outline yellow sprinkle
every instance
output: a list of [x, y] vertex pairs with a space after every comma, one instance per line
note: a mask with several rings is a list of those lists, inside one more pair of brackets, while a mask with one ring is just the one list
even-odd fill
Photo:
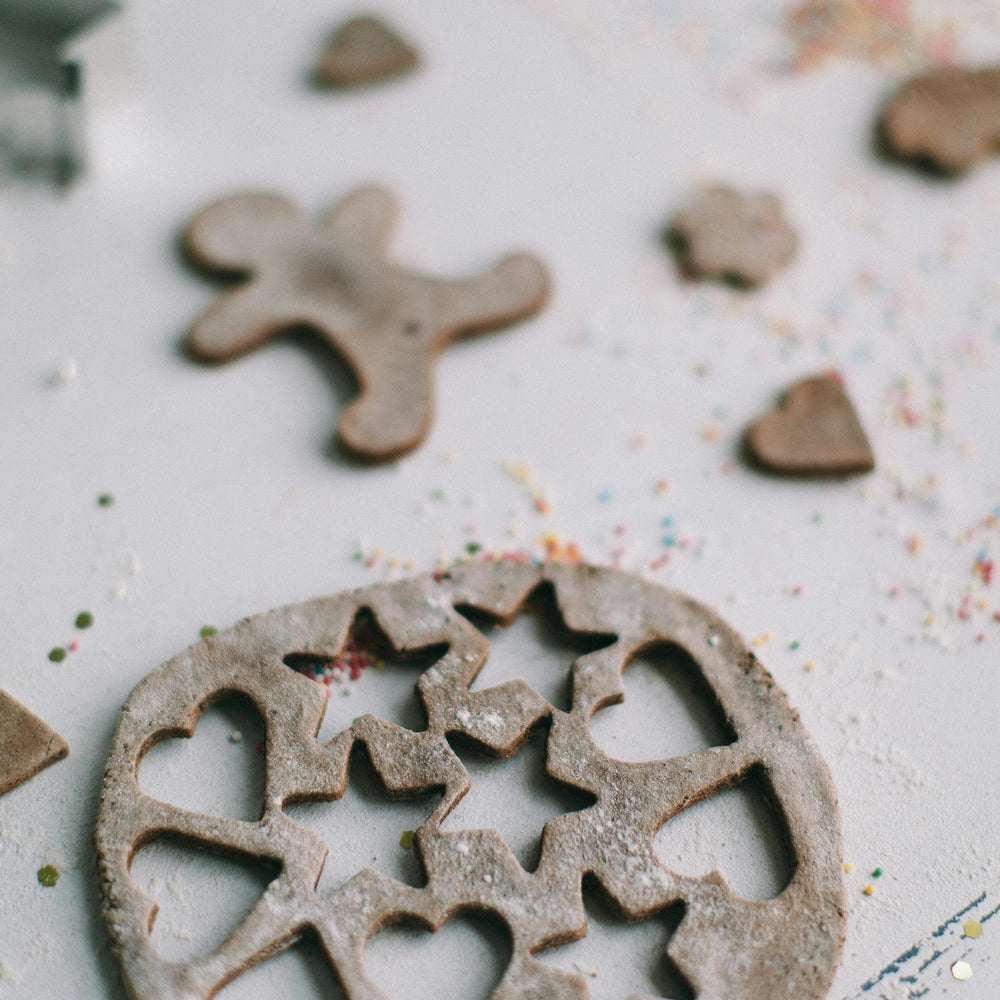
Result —
[[963, 932], [965, 937], [972, 939], [978, 938], [982, 933], [982, 925], [979, 921], [973, 920], [968, 920], [963, 926]]
[[809, 672], [813, 672], [817, 669], [817, 665], [815, 661], [808, 661], [805, 665], [804, 669]]
[[405, 830], [400, 836], [399, 841], [399, 845], [406, 850], [410, 850], [413, 848], [415, 835], [415, 831], [411, 830]]
[[753, 641], [753, 643], [756, 647], [762, 645], [770, 641], [773, 637], [773, 632], [767, 632], [757, 636]]
[[933, 614], [929, 614], [924, 618], [924, 623], [926, 626], [930, 626], [934, 624], [935, 618]]
[[710, 424], [705, 424], [700, 431], [701, 437], [705, 440], [711, 442], [717, 441], [721, 435], [721, 431], [717, 426]]
[[844, 871], [849, 873], [849, 872], [853, 871], [855, 866], [852, 862], [848, 862], [844, 864]]
[[967, 981], [972, 977], [973, 971], [971, 966], [966, 961], [957, 961], [951, 965], [951, 973], [956, 980], [963, 981]]
[[873, 896], [876, 890], [873, 884], [869, 883], [864, 887], [863, 892], [866, 896]]

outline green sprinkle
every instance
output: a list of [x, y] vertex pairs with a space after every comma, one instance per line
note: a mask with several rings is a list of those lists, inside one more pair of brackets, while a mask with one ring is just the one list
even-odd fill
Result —
[[203, 639], [211, 637], [217, 634], [217, 628], [211, 625], [205, 625], [200, 630], [200, 635]]
[[480, 543], [472, 541], [466, 544], [466, 552], [470, 555], [474, 555], [481, 551], [482, 547]]
[[790, 650], [795, 651], [800, 648], [800, 641], [796, 640], [789, 645]]
[[75, 625], [77, 629], [84, 629], [88, 628], [94, 624], [94, 617], [92, 613], [88, 611], [81, 611], [75, 619]]
[[58, 882], [60, 875], [58, 871], [53, 865], [47, 864], [38, 870], [37, 875], [38, 880], [41, 885], [47, 887], [54, 887]]
[[872, 872], [872, 878], [880, 878], [883, 874], [883, 870], [879, 867]]
[[822, 523], [823, 519], [823, 513], [815, 513], [812, 517], [812, 521], [817, 524]]
[[55, 647], [48, 653], [48, 658], [51, 662], [58, 663], [64, 661], [68, 655], [67, 650], [63, 647]]
[[412, 850], [414, 843], [415, 831], [411, 830], [406, 830], [400, 835], [399, 842], [401, 847], [407, 850]]
[[112, 494], [105, 493], [98, 496], [97, 500], [97, 504], [102, 507], [111, 507], [114, 503], [114, 498]]

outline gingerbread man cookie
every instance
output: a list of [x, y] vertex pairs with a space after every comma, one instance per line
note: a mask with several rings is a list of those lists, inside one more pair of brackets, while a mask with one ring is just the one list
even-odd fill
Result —
[[922, 162], [946, 174], [962, 173], [1000, 146], [1000, 66], [973, 70], [950, 68], [937, 70], [911, 79], [902, 85], [885, 107], [880, 122], [882, 137], [889, 151], [898, 157]]
[[797, 247], [797, 235], [784, 217], [779, 199], [771, 193], [745, 194], [723, 186], [713, 186], [704, 190], [698, 199], [676, 216], [667, 233], [667, 240], [676, 252], [682, 268], [691, 275], [726, 281], [740, 286], [755, 287], [764, 284], [789, 263]]
[[484, 274], [471, 278], [450, 280], [427, 277], [390, 263], [384, 256], [397, 212], [393, 195], [379, 187], [363, 187], [346, 197], [319, 224], [310, 222], [290, 200], [272, 193], [244, 193], [225, 198], [198, 212], [186, 229], [183, 242], [194, 262], [212, 271], [246, 279], [196, 322], [187, 337], [191, 352], [204, 360], [222, 362], [244, 354], [274, 336], [301, 325], [317, 329], [355, 372], [361, 395], [342, 413], [339, 438], [354, 455], [369, 461], [387, 461], [416, 448], [426, 435], [432, 422], [434, 359], [454, 339], [508, 325], [537, 313], [546, 300], [549, 284], [545, 268], [535, 257], [522, 253], [505, 257]]
[[[440, 573], [362, 588], [255, 616], [190, 648], [141, 681], [125, 705], [108, 760], [95, 831], [105, 922], [132, 1000], [205, 1000], [256, 963], [267, 960], [306, 933], [316, 936], [347, 997], [386, 1000], [366, 964], [367, 941], [390, 922], [409, 921], [434, 931], [469, 910], [490, 915], [510, 932], [511, 958], [492, 1000], [587, 1000], [584, 978], [537, 960], [537, 953], [585, 936], [587, 928], [580, 884], [586, 875], [597, 880], [625, 919], [642, 920], [684, 901], [684, 917], [666, 952], [699, 1000], [819, 1000], [827, 993], [840, 952], [846, 917], [836, 796], [828, 770], [787, 698], [739, 636], [710, 610], [685, 596], [618, 570], [580, 565], [538, 566], [514, 561], [470, 564]], [[281, 869], [237, 928], [212, 954], [189, 962], [168, 962], [150, 938], [158, 907], [129, 874], [136, 850], [164, 836], [227, 855], [276, 861]], [[203, 710], [220, 698], [236, 692], [254, 702], [265, 725], [266, 774], [262, 814], [252, 822], [189, 811], [147, 795], [138, 783], [143, 756], [160, 740], [193, 735]], [[717, 870], [696, 878], [674, 872], [653, 841], [685, 809], [738, 784], [752, 774], [760, 777], [779, 814], [795, 863], [789, 884], [766, 903], [741, 898]], [[681, 648], [709, 687], [729, 730], [725, 744], [666, 759], [626, 763], [606, 754], [590, 736], [591, 716], [625, 697], [621, 676], [633, 658], [658, 647]], [[423, 887], [408, 886], [366, 866], [330, 891], [316, 891], [329, 849], [321, 836], [292, 818], [285, 807], [295, 802], [324, 800], [335, 811], [349, 784], [352, 747], [363, 744], [388, 796], [405, 799], [436, 792], [413, 842], [427, 879]], [[548, 725], [546, 769], [551, 780], [587, 793], [594, 805], [550, 818], [541, 832], [541, 856], [534, 871], [525, 871], [497, 829], [444, 830], [441, 825], [470, 788], [470, 777], [448, 737], [465, 738], [497, 757], [513, 756], [539, 723]], [[370, 613], [398, 657], [436, 652], [414, 688], [425, 711], [426, 729], [414, 731], [366, 713], [325, 743], [316, 739], [328, 701], [324, 686], [289, 668], [289, 662], [334, 660], [343, 652], [359, 615]], [[490, 657], [490, 643], [466, 611], [509, 625], [541, 585], [554, 588], [561, 621], [572, 633], [608, 639], [568, 667], [572, 704], [562, 712], [522, 679], [471, 689]]]

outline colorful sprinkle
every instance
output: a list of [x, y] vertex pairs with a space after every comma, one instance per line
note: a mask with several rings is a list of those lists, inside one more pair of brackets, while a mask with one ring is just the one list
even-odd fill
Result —
[[201, 628], [199, 633], [202, 639], [205, 639], [216, 635], [218, 632], [217, 628], [211, 625], [206, 625]]
[[951, 972], [954, 979], [961, 981], [967, 981], [972, 977], [973, 973], [972, 967], [967, 962], [959, 960], [951, 965]]
[[969, 920], [963, 924], [963, 933], [966, 938], [973, 939], [977, 939], [982, 933], [983, 928], [981, 922], [974, 920]]
[[92, 613], [88, 611], [81, 611], [77, 616], [75, 620], [75, 625], [77, 629], [86, 629], [94, 624], [94, 617]]
[[883, 870], [879, 867], [874, 869], [872, 873], [872, 877], [877, 879], [883, 876]]
[[874, 895], [876, 890], [874, 885], [870, 883], [864, 887], [863, 892], [866, 896], [870, 896]]
[[58, 663], [64, 661], [68, 655], [65, 647], [55, 647], [48, 653], [48, 658], [51, 662]]
[[851, 862], [846, 862], [844, 865], [844, 871], [848, 873], [853, 872], [855, 865]]
[[114, 496], [107, 493], [98, 495], [97, 502], [98, 506], [103, 507], [111, 507], [114, 503]]
[[400, 836], [399, 841], [399, 845], [406, 850], [412, 850], [414, 845], [415, 831], [411, 830], [404, 830]]
[[58, 882], [60, 875], [59, 871], [52, 865], [47, 864], [38, 870], [37, 875], [38, 882], [43, 886], [48, 887], [54, 887]]

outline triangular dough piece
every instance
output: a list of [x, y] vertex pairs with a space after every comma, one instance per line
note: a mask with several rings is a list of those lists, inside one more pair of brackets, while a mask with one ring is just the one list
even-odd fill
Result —
[[0, 795], [4, 795], [32, 777], [46, 767], [69, 754], [69, 746], [52, 728], [5, 692], [0, 689]]
[[418, 53], [391, 28], [381, 21], [364, 15], [348, 21], [338, 30], [329, 45], [316, 71], [316, 79], [320, 83], [336, 87], [350, 87], [390, 79], [404, 74], [415, 68], [418, 62]]

